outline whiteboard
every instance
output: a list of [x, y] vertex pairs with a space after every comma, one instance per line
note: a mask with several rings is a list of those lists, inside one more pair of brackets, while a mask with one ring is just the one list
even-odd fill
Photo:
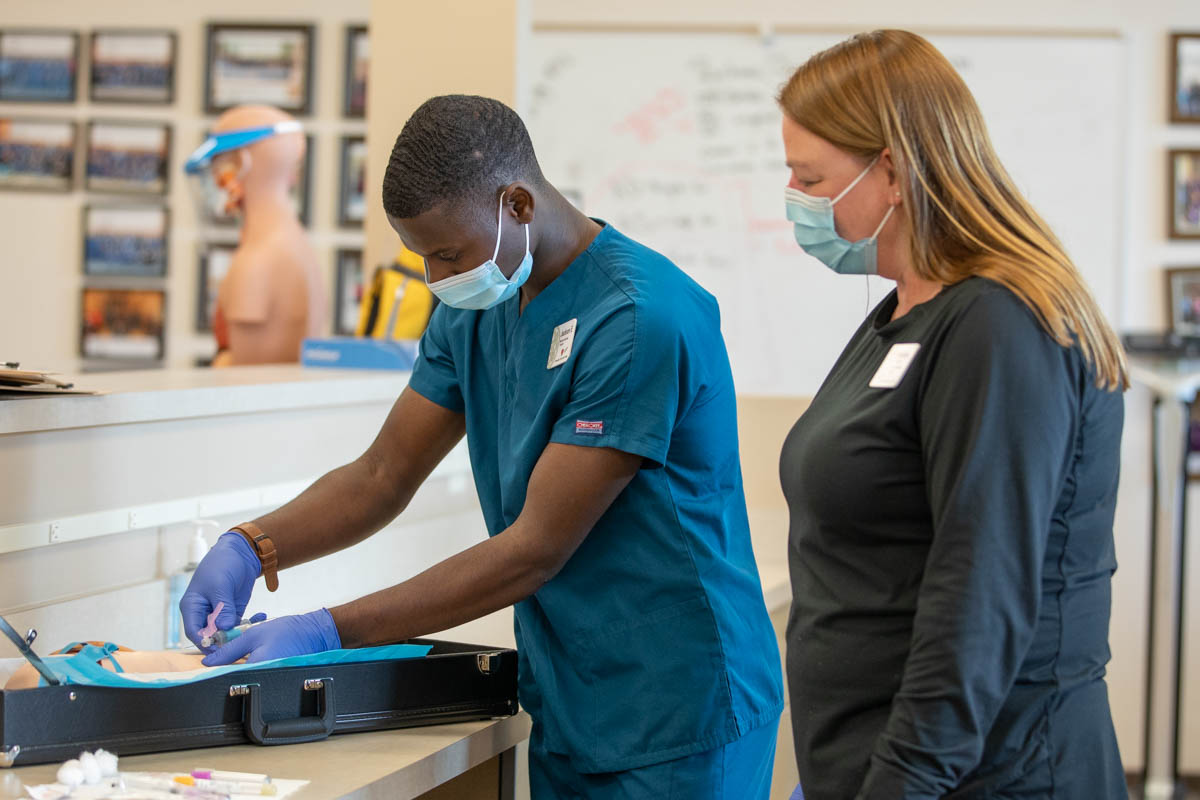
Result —
[[[545, 176], [587, 212], [667, 256], [717, 297], [739, 394], [812, 395], [867, 312], [892, 286], [885, 279], [836, 275], [797, 248], [784, 214], [783, 189], [787, 180], [775, 94], [794, 68], [812, 54], [845, 38], [844, 34], [787, 34], [766, 38], [747, 33], [536, 31], [530, 40], [522, 108]], [[929, 37], [960, 71], [979, 103], [996, 149], [1014, 179], [1064, 243], [1109, 319], [1117, 319], [1121, 248], [1125, 49], [1122, 40], [1109, 36], [942, 35]]]

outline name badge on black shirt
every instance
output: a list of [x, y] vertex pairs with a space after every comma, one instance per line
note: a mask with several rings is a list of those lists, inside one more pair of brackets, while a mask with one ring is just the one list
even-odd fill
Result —
[[897, 387], [920, 349], [920, 343], [894, 343], [868, 384], [870, 388], [891, 389]]

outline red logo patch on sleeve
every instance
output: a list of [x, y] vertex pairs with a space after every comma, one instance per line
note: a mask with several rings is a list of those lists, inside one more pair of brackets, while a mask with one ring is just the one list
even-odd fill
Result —
[[575, 434], [601, 435], [604, 431], [604, 421], [593, 421], [577, 420], [575, 426]]

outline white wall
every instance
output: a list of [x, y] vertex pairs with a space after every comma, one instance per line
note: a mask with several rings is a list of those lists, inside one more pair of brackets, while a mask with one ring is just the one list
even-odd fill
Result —
[[[1056, 31], [1116, 32], [1125, 37], [1129, 51], [1128, 102], [1129, 128], [1125, 163], [1093, 165], [1095, 169], [1123, 171], [1126, 185], [1122, 293], [1119, 318], [1112, 321], [1118, 330], [1157, 328], [1164, 324], [1161, 270], [1167, 266], [1200, 264], [1200, 245], [1166, 241], [1166, 150], [1171, 147], [1200, 147], [1200, 126], [1168, 125], [1168, 30], [1200, 30], [1200, 4], [1192, 0], [1016, 0], [1003, 3], [959, 2], [952, 0], [913, 0], [904, 4], [881, 0], [847, 0], [837, 3], [795, 3], [784, 0], [694, 0], [685, 4], [666, 0], [612, 0], [603, 4], [585, 4], [564, 0], [534, 0], [534, 25], [544, 27], [589, 27], [628, 29], [721, 26], [800, 26], [816, 30], [859, 30], [893, 26], [921, 31]], [[1146, 628], [1149, 414], [1148, 392], [1137, 386], [1127, 394], [1121, 489], [1116, 524], [1119, 570], [1115, 578], [1109, 677], [1115, 721], [1127, 769], [1138, 770], [1142, 764], [1144, 648]], [[1200, 720], [1200, 672], [1185, 665], [1185, 675], [1193, 675], [1186, 688], [1181, 768], [1188, 772], [1200, 772], [1200, 724], [1188, 720]], [[1193, 592], [1188, 612], [1191, 665], [1200, 657], [1200, 592]]]
[[[345, 25], [367, 22], [369, 0], [252, 0], [207, 0], [202, 3], [107, 0], [98, 3], [85, 0], [0, 0], [0, 27], [59, 27], [85, 33], [95, 28], [162, 28], [177, 32], [175, 101], [170, 105], [90, 104], [86, 85], [80, 80], [76, 104], [34, 104], [0, 103], [0, 116], [32, 116], [77, 120], [83, 138], [88, 119], [143, 119], [170, 122], [172, 131], [169, 193], [166, 199], [172, 222], [167, 280], [166, 356], [169, 366], [189, 366], [196, 355], [212, 355], [212, 336], [194, 331], [197, 284], [197, 216], [181, 167], [214, 119], [203, 114], [205, 26], [208, 22], [243, 21], [314, 24], [315, 30], [313, 115], [303, 119], [307, 132], [315, 135], [310, 190], [311, 216], [310, 235], [332, 295], [334, 251], [339, 247], [361, 248], [362, 232], [340, 230], [335, 222], [341, 135], [362, 135], [365, 122], [342, 119], [342, 91]], [[79, 181], [71, 194], [0, 191], [0, 297], [5, 302], [0, 317], [0, 353], [29, 367], [74, 371], [77, 367], [80, 291], [84, 281], [81, 263], [81, 208], [90, 202], [136, 198], [84, 192]], [[88, 49], [88, 36], [82, 36], [81, 53]]]

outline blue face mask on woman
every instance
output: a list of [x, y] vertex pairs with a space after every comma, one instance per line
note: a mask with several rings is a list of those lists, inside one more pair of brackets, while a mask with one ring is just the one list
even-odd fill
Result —
[[[525, 257], [509, 279], [505, 277], [495, 260], [499, 251], [502, 229], [501, 225], [504, 203], [501, 197], [497, 224], [498, 228], [496, 245], [493, 257], [480, 266], [467, 272], [429, 283], [429, 288], [440, 301], [455, 308], [474, 310], [481, 310], [493, 307], [514, 296], [529, 277], [533, 261], [529, 246], [528, 224], [524, 224], [526, 244]], [[428, 281], [428, 268], [425, 275]]]
[[839, 274], [877, 274], [877, 237], [896, 207], [891, 206], [870, 238], [850, 242], [838, 235], [835, 225], [833, 206], [854, 188], [879, 160], [877, 156], [840, 194], [833, 198], [813, 196], [791, 187], [785, 188], [785, 200], [788, 219], [793, 222], [795, 239], [803, 250]]

